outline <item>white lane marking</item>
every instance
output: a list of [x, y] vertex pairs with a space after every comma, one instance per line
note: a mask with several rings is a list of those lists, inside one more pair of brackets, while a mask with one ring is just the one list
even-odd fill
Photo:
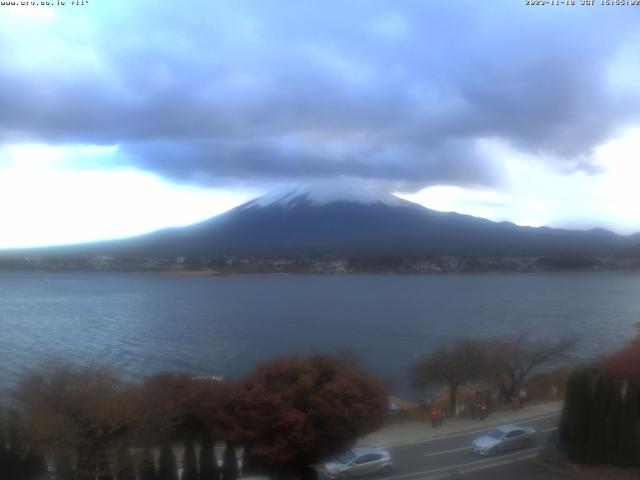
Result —
[[558, 428], [556, 425], [555, 427], [542, 430], [540, 431], [543, 433], [547, 433], [558, 429]]
[[448, 473], [438, 474], [433, 476], [425, 477], [419, 480], [437, 480], [445, 478], [448, 478], [454, 475], [453, 471]]
[[485, 470], [521, 461], [529, 460], [537, 457], [537, 453], [534, 453], [507, 460], [469, 468], [457, 470], [456, 473], [461, 474], [471, 473], [476, 471]]
[[434, 453], [423, 454], [424, 457], [428, 457], [446, 454], [450, 453], [463, 451], [468, 450], [472, 450], [472, 448], [470, 447], [460, 447], [462, 448], [458, 448], [452, 449], [439, 451]]
[[460, 474], [464, 474], [493, 468], [510, 464], [512, 463], [512, 460], [504, 460], [500, 461], [497, 461], [493, 463], [481, 465], [473, 467], [462, 469], [457, 470], [456, 473]]
[[454, 473], [452, 472], [448, 473], [442, 473], [439, 475], [434, 475], [430, 477], [425, 477], [419, 480], [439, 480], [442, 478], [447, 478], [452, 477]]
[[529, 452], [536, 452], [542, 450], [543, 447], [538, 447], [524, 451], [516, 452], [509, 454], [501, 455], [496, 458], [491, 458], [460, 464], [447, 466], [429, 470], [393, 476], [387, 477], [383, 480], [393, 480], [418, 476], [420, 475], [424, 475], [452, 470], [456, 471], [458, 469], [469, 467], [473, 465], [484, 464], [491, 462], [502, 462], [506, 459], [509, 459], [526, 454], [525, 458], [529, 458], [533, 454]]

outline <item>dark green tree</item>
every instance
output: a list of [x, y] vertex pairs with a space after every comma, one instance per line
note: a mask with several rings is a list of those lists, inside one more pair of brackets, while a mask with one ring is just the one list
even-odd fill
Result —
[[160, 450], [158, 472], [158, 480], [178, 480], [176, 461], [175, 455], [169, 441], [165, 440], [163, 442]]
[[218, 480], [220, 472], [216, 457], [215, 458], [214, 442], [209, 432], [202, 435], [199, 459], [199, 480]]
[[140, 480], [157, 480], [157, 473], [155, 463], [153, 457], [149, 448], [145, 447], [142, 452], [140, 461], [139, 474]]
[[24, 476], [25, 480], [42, 480], [49, 477], [46, 461], [42, 454], [34, 448], [29, 448], [24, 458], [23, 467]]
[[26, 453], [25, 446], [23, 428], [21, 416], [17, 410], [10, 410], [8, 420], [8, 459], [7, 478], [11, 479], [20, 480], [26, 476], [26, 466], [24, 461]]
[[185, 441], [185, 446], [183, 454], [182, 469], [182, 473], [181, 480], [198, 480], [197, 463], [193, 439], [189, 434]]
[[567, 446], [567, 452], [571, 460], [578, 463], [583, 463], [587, 460], [589, 452], [591, 415], [592, 391], [592, 375], [589, 370], [582, 368], [573, 372], [568, 381], [565, 402], [559, 427], [559, 437]]
[[[624, 389], [624, 382], [615, 379], [612, 383], [610, 404], [608, 412], [601, 412], [607, 416], [607, 422], [605, 459], [605, 463], [615, 465], [621, 465], [623, 445], [621, 444], [625, 418], [624, 415], [624, 401], [623, 397]], [[598, 415], [601, 413], [592, 409], [592, 415]]]
[[238, 461], [236, 453], [236, 444], [232, 441], [227, 441], [225, 447], [223, 456], [222, 475], [222, 480], [237, 480], [239, 477]]
[[97, 471], [97, 466], [98, 464], [93, 445], [77, 446], [76, 458], [75, 480], [95, 480]]
[[256, 476], [264, 473], [260, 466], [257, 458], [253, 455], [251, 446], [245, 445], [243, 453], [242, 470], [242, 477], [251, 476]]
[[625, 386], [625, 392], [623, 400], [621, 419], [620, 446], [620, 465], [627, 467], [631, 467], [635, 465], [638, 460], [638, 455], [640, 451], [637, 444], [640, 440], [638, 433], [638, 428], [640, 420], [639, 412], [640, 406], [640, 386], [638, 382], [628, 382]]
[[613, 384], [611, 380], [603, 376], [598, 376], [595, 381], [592, 406], [590, 418], [590, 430], [587, 461], [593, 464], [599, 464], [605, 461], [607, 446], [607, 440], [609, 417], [611, 406], [611, 400], [613, 396]]
[[[633, 403], [630, 399], [630, 404], [629, 406], [630, 410], [635, 410], [636, 425], [639, 426], [640, 424], [640, 379], [634, 379], [632, 382], [635, 392], [634, 394], [636, 398], [635, 409], [633, 407]], [[640, 468], [640, 432], [637, 428], [635, 434], [636, 436], [635, 451], [636, 452], [632, 453], [634, 460], [634, 465], [636, 468]]]
[[135, 470], [132, 457], [129, 448], [125, 445], [121, 445], [118, 449], [116, 456], [116, 474], [117, 480], [136, 480]]
[[8, 433], [9, 451], [14, 455], [20, 457], [24, 456], [25, 452], [24, 437], [22, 421], [20, 413], [16, 410], [12, 410], [9, 412]]
[[10, 463], [9, 452], [7, 448], [6, 439], [4, 431], [4, 415], [0, 411], [0, 472], [8, 472], [10, 467]]
[[113, 480], [113, 474], [110, 459], [107, 451], [103, 447], [99, 451], [97, 465], [97, 480]]
[[74, 476], [73, 472], [73, 468], [68, 456], [60, 452], [55, 458], [54, 463], [54, 471], [56, 480], [73, 480]]

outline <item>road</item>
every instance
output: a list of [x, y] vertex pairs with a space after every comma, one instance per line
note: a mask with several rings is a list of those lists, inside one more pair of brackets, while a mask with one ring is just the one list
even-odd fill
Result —
[[384, 480], [436, 480], [450, 478], [466, 478], [470, 480], [495, 479], [540, 480], [566, 480], [568, 477], [547, 470], [531, 461], [539, 454], [548, 434], [557, 428], [560, 413], [554, 413], [519, 421], [517, 424], [531, 426], [537, 430], [537, 439], [532, 447], [489, 457], [478, 456], [471, 451], [471, 441], [492, 428], [482, 426], [482, 422], [478, 420], [478, 428], [464, 432], [456, 433], [433, 439], [405, 445], [389, 447], [395, 466], [393, 472], [379, 479]]

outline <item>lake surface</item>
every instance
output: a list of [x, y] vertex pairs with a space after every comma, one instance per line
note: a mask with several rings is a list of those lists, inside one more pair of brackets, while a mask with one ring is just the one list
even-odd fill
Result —
[[539, 338], [556, 338], [567, 333], [580, 333], [580, 342], [570, 359], [584, 360], [627, 343], [635, 332], [633, 324], [640, 320], [640, 274], [615, 273], [438, 275], [252, 276], [202, 277], [100, 273], [64, 273], [0, 272], [0, 387], [10, 387], [21, 372], [53, 357], [108, 366], [132, 379], [165, 370], [234, 377], [248, 373], [257, 362], [281, 355], [331, 352], [344, 347], [357, 352], [365, 369], [393, 380], [393, 390], [408, 395], [408, 371], [415, 358], [442, 343], [461, 337], [490, 338], [532, 328]]

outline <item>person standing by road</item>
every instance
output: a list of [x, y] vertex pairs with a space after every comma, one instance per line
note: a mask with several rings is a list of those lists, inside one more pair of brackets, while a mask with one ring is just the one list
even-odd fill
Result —
[[518, 395], [514, 394], [513, 396], [512, 394], [511, 401], [512, 409], [515, 410], [519, 409], [520, 407], [520, 400]]
[[472, 401], [471, 406], [471, 418], [474, 419], [481, 419], [481, 406], [480, 401], [476, 398], [475, 397]]
[[439, 418], [439, 414], [438, 407], [432, 405], [431, 410], [431, 415], [432, 427], [435, 428], [438, 426]]
[[520, 409], [524, 407], [524, 404], [527, 398], [527, 392], [525, 388], [526, 387], [521, 387], [518, 392], [519, 406]]
[[480, 418], [481, 420], [485, 420], [487, 418], [488, 414], [488, 406], [486, 400], [485, 401], [484, 399], [480, 401]]

